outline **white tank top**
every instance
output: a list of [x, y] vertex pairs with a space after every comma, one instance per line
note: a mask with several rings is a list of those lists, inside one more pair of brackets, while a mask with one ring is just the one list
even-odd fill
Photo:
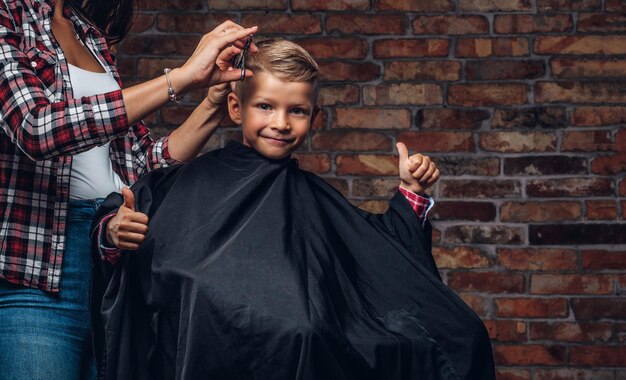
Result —
[[[109, 143], [78, 154], [73, 156], [70, 184], [70, 198], [83, 200], [88, 199], [103, 198], [112, 192], [119, 192], [124, 185], [122, 180], [113, 170], [109, 154]], [[110, 73], [98, 73], [85, 70], [69, 64], [69, 69], [74, 98], [106, 93], [120, 89], [119, 85]]]

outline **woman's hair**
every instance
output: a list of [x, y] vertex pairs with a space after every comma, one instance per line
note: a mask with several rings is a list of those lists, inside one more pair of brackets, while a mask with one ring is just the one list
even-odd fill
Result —
[[[293, 42], [279, 38], [274, 38], [255, 42], [255, 44], [259, 50], [257, 53], [250, 53], [245, 64], [246, 68], [252, 70], [255, 74], [268, 73], [279, 79], [290, 82], [309, 82], [316, 86], [321, 71], [313, 58], [305, 49]], [[237, 82], [235, 86], [235, 91], [242, 101], [245, 102], [248, 96], [251, 85], [249, 77], [241, 82]]]
[[69, 4], [84, 17], [100, 30], [106, 37], [110, 44], [115, 44], [122, 40], [128, 32], [134, 19], [135, 4], [135, 0], [70, 0]]

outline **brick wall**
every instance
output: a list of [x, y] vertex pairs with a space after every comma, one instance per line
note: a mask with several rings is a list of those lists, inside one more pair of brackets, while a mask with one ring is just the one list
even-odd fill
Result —
[[[438, 202], [433, 214], [435, 254], [444, 278], [484, 320], [492, 336], [500, 379], [626, 379], [626, 128], [626, 0], [210, 0], [143, 0], [133, 32], [120, 47], [120, 66], [128, 84], [160, 75], [163, 67], [181, 65], [194, 48], [201, 35], [226, 19], [260, 26], [263, 36], [277, 35], [298, 41], [318, 58], [324, 73], [320, 97], [324, 110], [299, 157], [302, 166], [324, 176], [354, 202], [369, 210], [383, 210], [398, 182], [394, 142], [400, 139], [417, 151], [433, 156], [444, 174], [433, 193]], [[186, 95], [184, 106], [169, 106], [148, 120], [158, 136], [183, 121], [204, 93]], [[225, 125], [206, 147], [211, 149], [238, 135], [236, 126]]]

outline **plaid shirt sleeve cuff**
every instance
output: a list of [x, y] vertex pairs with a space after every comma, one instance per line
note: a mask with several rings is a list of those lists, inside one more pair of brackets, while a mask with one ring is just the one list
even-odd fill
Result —
[[153, 151], [153, 158], [158, 167], [164, 167], [168, 166], [182, 163], [182, 161], [177, 160], [172, 157], [169, 151], [169, 136], [166, 136], [159, 139], [154, 142]]
[[405, 197], [411, 206], [419, 220], [421, 226], [423, 227], [427, 219], [427, 215], [434, 205], [434, 201], [431, 197], [423, 196], [417, 194], [409, 190], [399, 186], [399, 190]]
[[98, 226], [99, 252], [101, 259], [115, 265], [120, 257], [121, 251], [119, 248], [109, 245], [106, 240], [105, 233], [104, 229], [108, 222], [117, 214], [111, 213], [103, 218], [100, 222]]

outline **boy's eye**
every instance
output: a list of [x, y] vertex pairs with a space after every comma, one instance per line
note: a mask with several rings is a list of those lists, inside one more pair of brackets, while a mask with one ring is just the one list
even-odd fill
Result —
[[291, 112], [297, 115], [302, 115], [306, 114], [306, 111], [304, 109], [299, 107], [296, 107], [292, 109]]
[[261, 103], [263, 104], [259, 104], [257, 107], [262, 110], [271, 110], [271, 106], [269, 104], [265, 104]]

